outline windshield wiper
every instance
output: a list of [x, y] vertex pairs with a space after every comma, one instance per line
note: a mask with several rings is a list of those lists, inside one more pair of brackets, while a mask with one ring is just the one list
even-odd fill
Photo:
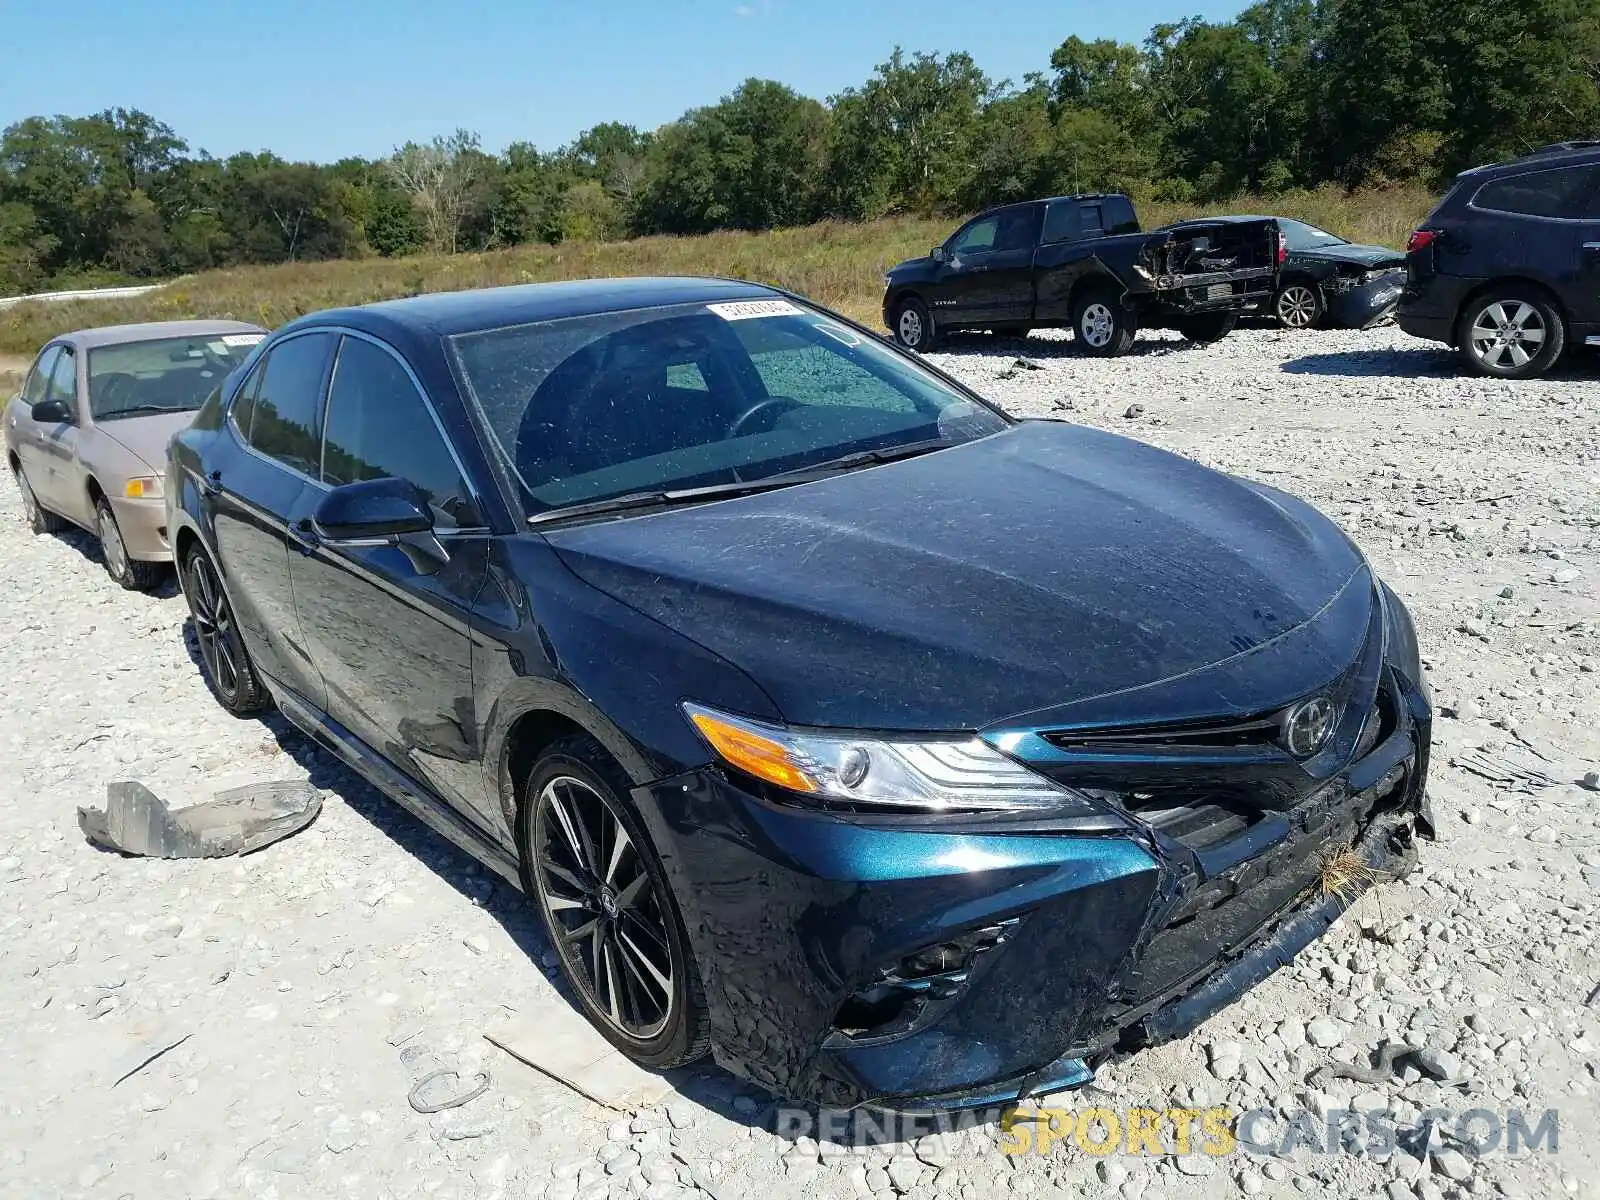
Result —
[[749, 481], [720, 484], [691, 488], [630, 493], [609, 498], [563, 506], [531, 515], [527, 518], [529, 525], [542, 525], [573, 518], [653, 507], [662, 507], [753, 494], [805, 482], [808, 476], [822, 477], [814, 472], [799, 472]]
[[182, 406], [170, 406], [145, 403], [98, 415], [96, 419], [101, 420], [110, 419], [118, 417], [146, 413], [157, 413], [190, 411]]
[[748, 481], [725, 483], [692, 488], [636, 492], [603, 499], [564, 506], [531, 515], [527, 518], [530, 525], [542, 525], [575, 518], [754, 494], [823, 479], [861, 466], [911, 457], [958, 444], [955, 440], [938, 438], [849, 454], [817, 464]]
[[798, 469], [794, 474], [833, 473], [871, 464], [883, 463], [913, 457], [960, 444], [962, 439], [933, 438], [872, 450], [855, 452], [803, 468]]

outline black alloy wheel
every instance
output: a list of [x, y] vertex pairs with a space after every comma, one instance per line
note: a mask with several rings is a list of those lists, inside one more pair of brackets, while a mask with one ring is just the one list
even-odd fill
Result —
[[248, 716], [270, 708], [270, 698], [259, 678], [240, 635], [229, 600], [209, 558], [203, 549], [197, 546], [190, 551], [183, 568], [184, 591], [193, 621], [206, 681], [213, 694], [224, 709], [237, 716]]
[[529, 779], [522, 808], [525, 872], [564, 973], [591, 1022], [619, 1049], [639, 1063], [659, 1070], [678, 1066], [702, 1056], [710, 1043], [707, 1016], [699, 977], [659, 861], [633, 814], [618, 796], [627, 792], [626, 780], [593, 738], [579, 736], [556, 743], [540, 760]]

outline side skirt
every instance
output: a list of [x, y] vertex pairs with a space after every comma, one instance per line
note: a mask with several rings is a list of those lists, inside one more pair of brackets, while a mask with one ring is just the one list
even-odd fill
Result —
[[340, 724], [303, 703], [292, 691], [280, 687], [272, 689], [280, 711], [302, 732], [333, 753], [401, 807], [470, 856], [480, 862], [521, 891], [523, 887], [519, 863], [515, 857], [455, 812], [447, 803], [406, 776]]

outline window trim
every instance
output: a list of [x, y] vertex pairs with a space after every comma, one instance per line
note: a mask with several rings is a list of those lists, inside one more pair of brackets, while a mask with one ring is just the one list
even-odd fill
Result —
[[[342, 335], [335, 350], [322, 391], [318, 432], [318, 473], [322, 474], [326, 443], [326, 432], [333, 388], [344, 347], [344, 340], [351, 337], [367, 342], [388, 355], [398, 363], [418, 395], [470, 498], [480, 523], [468, 526], [456, 526], [435, 532], [441, 536], [488, 532], [491, 528], [487, 521], [482, 495], [472, 479], [420, 379], [407, 360], [393, 347], [381, 339], [365, 332], [342, 326], [319, 327]], [[312, 480], [325, 491], [333, 490], [324, 480]]]
[[1582, 162], [1509, 173], [1485, 180], [1476, 188], [1467, 202], [1467, 207], [1476, 212], [1525, 220], [1558, 222], [1566, 224], [1592, 224], [1600, 221], [1600, 216], [1565, 217], [1529, 213], [1480, 205], [1477, 200], [1483, 192], [1493, 186], [1515, 180], [1565, 171], [1587, 171], [1593, 174], [1586, 200], [1592, 204], [1600, 192], [1600, 162]]

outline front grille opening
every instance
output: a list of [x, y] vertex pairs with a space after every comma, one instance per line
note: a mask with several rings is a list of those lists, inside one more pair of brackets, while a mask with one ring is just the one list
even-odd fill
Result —
[[1201, 850], [1230, 840], [1245, 832], [1260, 814], [1232, 798], [1222, 794], [1177, 794], [1169, 793], [1125, 793], [1121, 800], [1126, 811], [1192, 850]]
[[1280, 709], [1247, 717], [1051, 731], [1043, 734], [1045, 739], [1058, 748], [1070, 750], [1095, 750], [1131, 745], [1150, 747], [1263, 747], [1277, 743], [1280, 727]]
[[1385, 682], [1379, 685], [1373, 709], [1368, 714], [1357, 743], [1353, 757], [1358, 761], [1394, 733], [1398, 726], [1398, 716], [1395, 697], [1390, 686]]

